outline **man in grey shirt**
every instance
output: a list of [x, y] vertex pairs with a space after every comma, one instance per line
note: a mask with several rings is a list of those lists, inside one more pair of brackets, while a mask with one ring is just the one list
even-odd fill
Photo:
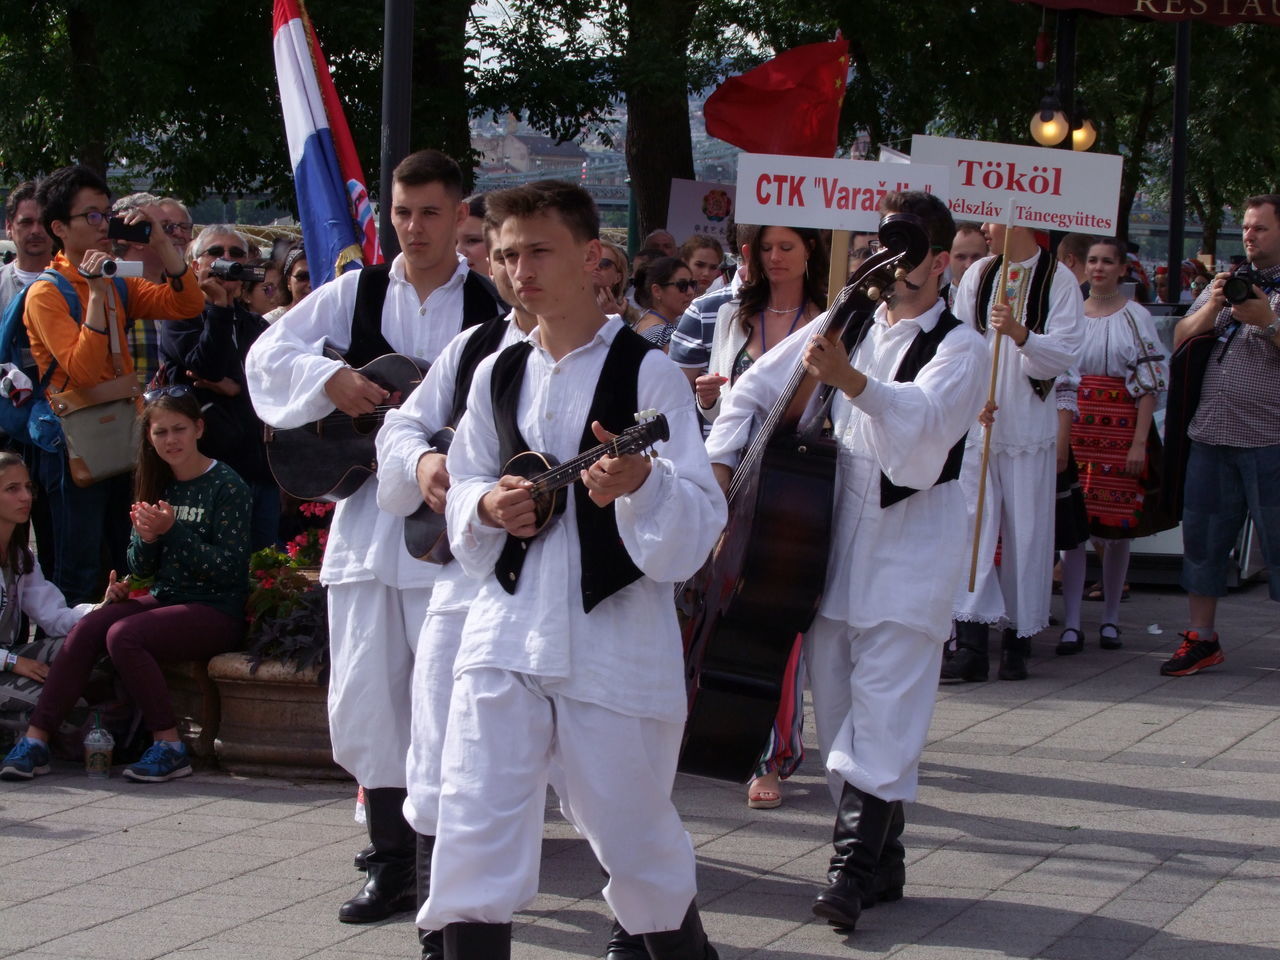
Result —
[[35, 199], [36, 183], [28, 180], [12, 189], [5, 200], [5, 230], [16, 249], [16, 259], [0, 267], [0, 316], [2, 316], [10, 301], [49, 264], [52, 254], [52, 240], [41, 223], [40, 208]]

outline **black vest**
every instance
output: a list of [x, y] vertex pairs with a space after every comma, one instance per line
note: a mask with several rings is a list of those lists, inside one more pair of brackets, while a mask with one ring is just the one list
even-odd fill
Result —
[[[1025, 315], [1021, 321], [1032, 333], [1043, 333], [1048, 314], [1053, 278], [1057, 268], [1057, 262], [1047, 250], [1040, 248], [1025, 304]], [[988, 317], [992, 291], [999, 277], [1003, 260], [1002, 255], [997, 255], [983, 267], [978, 288], [975, 315], [978, 330], [985, 334], [988, 326]], [[1032, 388], [1041, 400], [1045, 400], [1051, 391], [1056, 378], [1041, 380], [1029, 377]]]
[[[352, 367], [362, 367], [376, 358], [395, 352], [382, 334], [382, 313], [390, 278], [390, 262], [361, 268], [357, 286], [351, 331], [351, 342], [344, 359]], [[463, 283], [462, 329], [482, 323], [498, 313], [505, 314], [508, 310], [491, 281], [473, 271], [469, 271]]]
[[[919, 332], [905, 352], [894, 375], [894, 382], [913, 382], [925, 365], [932, 360], [945, 336], [952, 330], [961, 325], [959, 320], [945, 307], [932, 330]], [[958, 479], [960, 475], [966, 440], [963, 435], [951, 449], [940, 473], [933, 486]], [[882, 471], [881, 476], [881, 507], [886, 508], [920, 491], [914, 488], [895, 485]], [[861, 327], [856, 329], [849, 352], [850, 358], [868, 334], [874, 322], [874, 314], [869, 314]], [[851, 342], [846, 331], [846, 343]]]
[[483, 359], [497, 350], [508, 328], [505, 312], [486, 321], [469, 337], [460, 354], [455, 379], [453, 401], [446, 426], [456, 427], [466, 409], [470, 389], [476, 368]]
[[[618, 531], [614, 503], [602, 508], [595, 506], [580, 483], [574, 483], [573, 497], [579, 537], [582, 574], [581, 585], [584, 612], [589, 613], [598, 603], [643, 576], [626, 551]], [[638, 373], [646, 353], [656, 347], [628, 328], [619, 329], [602, 367], [578, 449], [581, 453], [599, 444], [590, 427], [595, 420], [616, 434], [632, 424], [638, 407]], [[500, 462], [504, 464], [516, 455], [529, 449], [517, 426], [517, 409], [531, 344], [527, 341], [506, 347], [495, 362], [491, 386]], [[515, 592], [529, 541], [508, 536], [494, 571], [500, 584], [509, 594]]]

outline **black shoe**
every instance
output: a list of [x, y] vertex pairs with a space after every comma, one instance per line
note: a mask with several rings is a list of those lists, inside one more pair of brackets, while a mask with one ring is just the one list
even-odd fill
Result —
[[447, 924], [443, 931], [443, 941], [444, 957], [448, 960], [509, 960], [511, 949], [511, 923], [500, 924], [461, 922]]
[[1161, 675], [1170, 676], [1188, 676], [1208, 667], [1223, 663], [1225, 659], [1216, 632], [1207, 640], [1203, 639], [1199, 631], [1189, 630], [1180, 634], [1183, 641], [1171, 658], [1163, 663], [1160, 668]]
[[900, 812], [899, 806], [862, 791], [846, 783], [841, 796], [833, 831], [833, 853], [828, 874], [829, 884], [815, 899], [812, 909], [816, 915], [841, 928], [853, 929], [861, 913], [863, 900], [877, 897], [876, 876], [895, 815]]
[[[864, 894], [861, 906], [863, 910], [869, 909], [881, 902], [894, 902], [902, 899], [905, 885], [905, 848], [901, 840], [905, 824], [903, 801], [893, 801], [889, 828], [875, 872], [872, 891]], [[830, 875], [829, 880], [835, 879]]]
[[837, 928], [851, 930], [855, 929], [862, 910], [862, 903], [866, 895], [856, 879], [842, 871], [815, 899], [812, 908], [813, 913]]
[[943, 662], [940, 673], [940, 683], [946, 684], [987, 681], [989, 672], [989, 658], [984, 654], [980, 654], [968, 648], [961, 648], [956, 650], [951, 657]]
[[374, 850], [373, 845], [367, 845], [356, 854], [353, 859], [354, 865], [356, 870], [362, 872], [367, 872], [367, 858]]
[[652, 960], [718, 960], [718, 954], [708, 940], [702, 926], [696, 903], [692, 901], [679, 929], [643, 934], [643, 942]]
[[[416, 905], [419, 911], [429, 897], [430, 889], [431, 865], [435, 841], [435, 836], [418, 834], [416, 838], [416, 880], [417, 890]], [[418, 935], [421, 951], [421, 960], [444, 960], [443, 932], [439, 930], [426, 930], [419, 928]]]
[[[1082, 651], [1084, 647], [1083, 635], [1080, 630], [1073, 628], [1067, 628], [1062, 631], [1060, 639], [1055, 648], [1055, 654], [1061, 656], [1073, 655]], [[1075, 638], [1068, 638], [1069, 634], [1073, 634]]]
[[1030, 638], [1019, 638], [1013, 628], [1006, 628], [1003, 632], [1001, 646], [1001, 660], [997, 675], [1000, 680], [1013, 681], [1025, 680], [1028, 676], [1025, 659], [1030, 645]]
[[416, 872], [415, 863], [417, 836], [404, 818], [402, 808], [406, 793], [404, 788], [377, 788], [365, 790], [367, 823], [373, 852], [366, 858], [368, 878], [358, 894], [339, 907], [338, 920], [349, 923], [368, 923], [385, 919], [396, 913], [415, 909], [417, 905]]
[[[1116, 624], [1110, 623], [1105, 623], [1101, 625], [1099, 633], [1099, 644], [1102, 649], [1113, 650], [1122, 648], [1123, 644], [1120, 639], [1121, 631]], [[1113, 632], [1108, 634], [1108, 630]]]
[[619, 921], [615, 918], [610, 932], [610, 936], [606, 946], [605, 960], [650, 960], [650, 954], [645, 944], [643, 936], [632, 934], [626, 931]]

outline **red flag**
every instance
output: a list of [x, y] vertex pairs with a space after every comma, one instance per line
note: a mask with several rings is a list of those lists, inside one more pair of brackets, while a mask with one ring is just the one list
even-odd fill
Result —
[[842, 38], [835, 41], [805, 45], [788, 50], [746, 73], [723, 81], [703, 106], [707, 134], [751, 152], [831, 158], [836, 150], [840, 110], [845, 94], [848, 59], [848, 41]]

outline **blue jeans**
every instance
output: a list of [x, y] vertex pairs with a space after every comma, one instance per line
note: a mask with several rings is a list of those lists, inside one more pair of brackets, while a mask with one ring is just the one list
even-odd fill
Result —
[[1184, 561], [1181, 582], [1185, 590], [1196, 595], [1218, 597], [1226, 594], [1226, 576], [1229, 554], [1239, 536], [1246, 514], [1251, 517], [1268, 570], [1270, 598], [1280, 602], [1280, 444], [1254, 448], [1241, 448], [1192, 442], [1186, 472], [1183, 520]]
[[76, 486], [69, 473], [65, 452], [51, 453], [37, 448], [34, 466], [35, 480], [47, 496], [52, 522], [54, 563], [52, 571], [45, 571], [47, 577], [61, 590], [69, 604], [100, 600], [107, 570], [115, 568], [122, 579], [127, 572], [127, 550], [131, 528], [129, 510], [132, 503], [132, 476], [128, 474], [108, 479], [84, 488]]

